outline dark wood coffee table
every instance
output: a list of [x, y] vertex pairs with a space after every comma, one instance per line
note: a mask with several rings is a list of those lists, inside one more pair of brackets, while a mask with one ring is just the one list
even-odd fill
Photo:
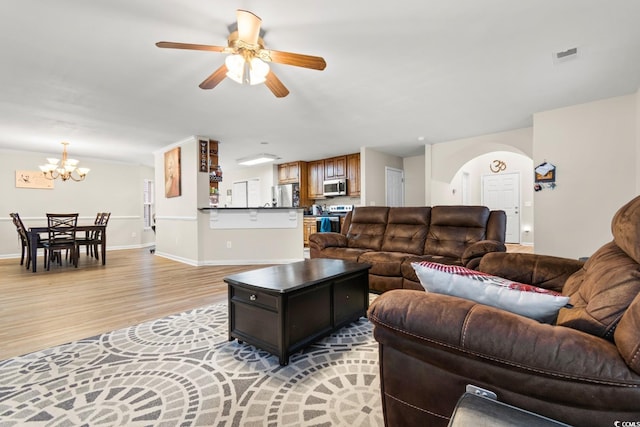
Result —
[[244, 341], [278, 356], [280, 365], [286, 365], [291, 354], [338, 329], [366, 315], [369, 301], [368, 271], [371, 265], [339, 260], [318, 258], [287, 264], [263, 268], [228, 276], [224, 280], [228, 285], [229, 319], [229, 340]]

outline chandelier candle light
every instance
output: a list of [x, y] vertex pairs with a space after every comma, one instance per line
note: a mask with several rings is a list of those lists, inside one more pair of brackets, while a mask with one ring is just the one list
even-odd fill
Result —
[[[60, 178], [63, 182], [71, 179], [74, 181], [83, 181], [90, 170], [89, 168], [77, 168], [78, 160], [67, 158], [67, 149], [68, 142], [62, 142], [63, 146], [63, 152], [62, 159], [47, 158], [48, 164], [39, 166], [39, 167], [46, 179], [52, 180]], [[75, 171], [77, 177], [73, 175]]]

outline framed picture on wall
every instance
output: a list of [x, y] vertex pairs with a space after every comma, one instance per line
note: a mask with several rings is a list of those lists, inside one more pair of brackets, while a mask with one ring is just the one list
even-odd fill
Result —
[[164, 153], [165, 194], [165, 198], [169, 198], [181, 196], [181, 151], [179, 146]]

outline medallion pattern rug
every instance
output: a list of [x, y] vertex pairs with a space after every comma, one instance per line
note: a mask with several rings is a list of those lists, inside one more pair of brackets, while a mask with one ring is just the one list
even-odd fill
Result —
[[249, 345], [228, 340], [227, 305], [223, 303], [201, 308], [0, 362], [0, 426], [167, 426], [382, 426], [377, 345], [372, 335], [372, 326], [365, 317], [291, 356], [288, 366], [279, 366], [277, 357]]

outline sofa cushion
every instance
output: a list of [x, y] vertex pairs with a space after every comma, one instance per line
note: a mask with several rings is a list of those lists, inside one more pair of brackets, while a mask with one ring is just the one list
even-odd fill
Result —
[[341, 259], [346, 261], [357, 262], [362, 254], [367, 253], [372, 251], [368, 249], [349, 248], [341, 247], [326, 247], [322, 252], [322, 257], [325, 258], [337, 259]]
[[640, 331], [640, 293], [630, 305], [622, 317], [614, 334], [615, 343], [621, 355], [629, 367], [640, 375], [640, 333], [637, 332]]
[[547, 323], [551, 322], [555, 319], [559, 309], [568, 304], [569, 298], [559, 293], [542, 288], [511, 281], [506, 279], [458, 266], [445, 265], [436, 263], [424, 262], [411, 264], [426, 291], [446, 294], [460, 297], [505, 310]]
[[486, 225], [491, 211], [485, 206], [436, 206], [431, 209], [431, 221], [423, 254], [437, 255], [460, 258], [468, 246], [478, 241], [486, 239]]
[[426, 238], [430, 220], [430, 207], [394, 207], [389, 209], [388, 221], [383, 240], [381, 251], [409, 253], [419, 255], [423, 253]]
[[[412, 257], [405, 259], [402, 264], [401, 269], [401, 273], [403, 278], [409, 281], [414, 282], [419, 284], [419, 279], [411, 263], [427, 262], [431, 262], [450, 265], [462, 265], [459, 259], [455, 258], [447, 257], [436, 255], [423, 255], [418, 257]], [[419, 289], [423, 289], [421, 286]]]
[[570, 310], [560, 310], [556, 324], [569, 327], [611, 340], [618, 322], [633, 300], [640, 292], [640, 265], [612, 241], [599, 249], [588, 259], [583, 268], [569, 277], [563, 289], [563, 294], [570, 297], [570, 303], [575, 307]]
[[348, 247], [355, 248], [377, 250], [381, 249], [383, 238], [387, 223], [389, 207], [357, 207], [352, 212], [351, 222], [347, 233]]
[[362, 254], [359, 258], [358, 262], [371, 264], [372, 266], [369, 272], [370, 275], [402, 277], [401, 272], [401, 266], [404, 260], [414, 255], [412, 254], [397, 252], [370, 251]]

